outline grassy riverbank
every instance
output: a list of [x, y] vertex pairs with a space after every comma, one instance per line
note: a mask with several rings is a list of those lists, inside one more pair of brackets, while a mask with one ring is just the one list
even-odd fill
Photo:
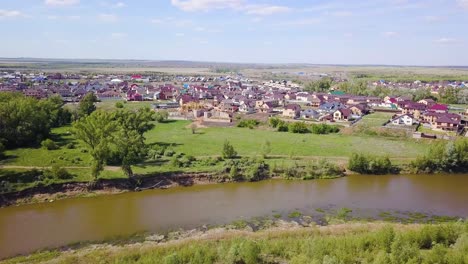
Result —
[[327, 226], [302, 227], [291, 223], [286, 223], [257, 232], [224, 228], [217, 228], [205, 231], [195, 231], [186, 233], [178, 238], [162, 241], [157, 237], [130, 244], [109, 244], [93, 245], [72, 250], [43, 252], [24, 257], [20, 257], [4, 261], [1, 263], [38, 263], [42, 262], [63, 263], [468, 263], [468, 226], [467, 222], [446, 223], [434, 225], [426, 224], [410, 224], [406, 225], [391, 223], [362, 223], [345, 223]]

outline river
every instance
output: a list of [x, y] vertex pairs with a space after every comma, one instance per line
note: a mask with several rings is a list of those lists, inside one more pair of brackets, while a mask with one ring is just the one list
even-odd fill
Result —
[[236, 220], [262, 216], [270, 216], [275, 212], [287, 213], [294, 209], [305, 213], [311, 212], [318, 208], [338, 208], [345, 207], [363, 210], [384, 210], [415, 211], [438, 215], [468, 217], [468, 175], [419, 175], [373, 176], [355, 175], [343, 178], [331, 180], [297, 181], [273, 180], [254, 183], [236, 183], [183, 187], [164, 190], [152, 190], [89, 198], [78, 198], [61, 200], [56, 202], [0, 208], [0, 259], [20, 254], [26, 254], [40, 249], [57, 247], [84, 241], [97, 241], [130, 235], [141, 232], [165, 232], [170, 230], [195, 228], [203, 225], [226, 224]]

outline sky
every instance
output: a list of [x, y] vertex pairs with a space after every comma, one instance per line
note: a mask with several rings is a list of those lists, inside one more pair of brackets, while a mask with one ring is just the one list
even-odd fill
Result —
[[345, 0], [339, 1], [303, 0], [105, 0], [0, 0], [0, 57], [115, 59], [174, 60], [259, 63], [361, 64], [412, 65], [468, 65], [468, 0]]

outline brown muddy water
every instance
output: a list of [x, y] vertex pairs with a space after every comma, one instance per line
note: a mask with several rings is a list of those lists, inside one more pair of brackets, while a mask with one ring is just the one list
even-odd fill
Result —
[[69, 199], [48, 203], [0, 208], [0, 259], [20, 254], [26, 254], [41, 249], [58, 247], [78, 242], [89, 241], [98, 241], [127, 236], [141, 232], [166, 232], [170, 230], [195, 228], [204, 225], [226, 224], [236, 220], [264, 216], [271, 216], [275, 213], [287, 214], [293, 210], [299, 210], [305, 214], [313, 212], [318, 208], [340, 208], [344, 207], [377, 213], [385, 210], [406, 211], [415, 211], [429, 214], [468, 217], [468, 175], [427, 175], [365, 176], [357, 175], [331, 180], [297, 181], [273, 180], [254, 183], [239, 183], [183, 187], [164, 190], [154, 190], [88, 198]]

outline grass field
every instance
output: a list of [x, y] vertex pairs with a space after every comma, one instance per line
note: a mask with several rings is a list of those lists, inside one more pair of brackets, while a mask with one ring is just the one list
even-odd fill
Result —
[[[115, 106], [116, 102], [120, 102], [124, 104], [124, 109], [133, 110], [137, 110], [141, 108], [147, 107], [151, 108], [153, 104], [157, 102], [153, 101], [131, 102], [129, 102], [122, 100], [112, 100], [108, 101], [105, 101], [96, 103], [96, 107], [97, 109], [101, 109], [105, 111], [112, 111], [117, 110], [117, 107]], [[71, 110], [77, 109], [78, 105], [78, 103], [68, 103], [70, 104], [66, 104], [66, 107]]]
[[377, 112], [372, 114], [364, 116], [357, 124], [358, 125], [365, 125], [371, 127], [381, 127], [384, 123], [390, 119], [391, 119], [394, 114], [394, 113]]
[[232, 127], [228, 128], [211, 127], [198, 130], [197, 134], [192, 134], [187, 121], [175, 121], [164, 124], [159, 124], [146, 135], [149, 143], [159, 143], [172, 144], [177, 152], [181, 152], [195, 156], [207, 156], [220, 155], [224, 141], [228, 139], [240, 155], [247, 155], [251, 156], [259, 154], [261, 145], [267, 140], [271, 142], [271, 155], [298, 156], [341, 157], [348, 158], [353, 152], [387, 155], [392, 158], [411, 158], [424, 153], [427, 148], [428, 144], [405, 139], [391, 139], [382, 137], [360, 136], [352, 136], [337, 134], [324, 135], [283, 133], [264, 129], [252, 129]]

